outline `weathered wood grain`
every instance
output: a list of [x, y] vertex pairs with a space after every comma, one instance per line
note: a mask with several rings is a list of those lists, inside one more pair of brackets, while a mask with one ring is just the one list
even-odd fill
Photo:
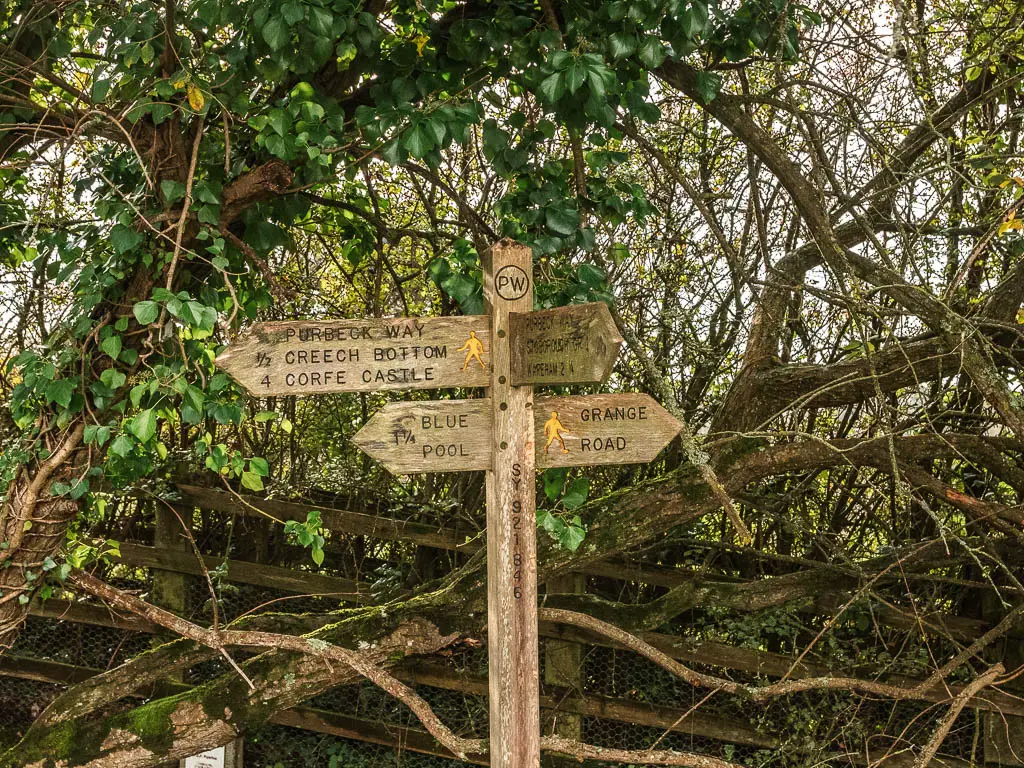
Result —
[[216, 365], [234, 377], [247, 391], [257, 396], [488, 386], [490, 375], [490, 342], [489, 319], [484, 316], [440, 317], [271, 322], [257, 323], [235, 339], [217, 358]]
[[652, 461], [658, 454], [680, 431], [682, 424], [647, 394], [621, 393], [545, 398], [538, 398], [535, 403], [535, 437], [537, 448], [537, 466], [542, 468], [590, 465], [644, 463]]
[[600, 383], [608, 377], [617, 358], [622, 341], [608, 308], [602, 301], [527, 313], [513, 313], [510, 317], [512, 385], [535, 384]]
[[[367, 586], [346, 578], [230, 559], [227, 563], [227, 579], [233, 582], [249, 584], [302, 594], [331, 596], [341, 601], [361, 603], [372, 602], [372, 597]], [[134, 566], [167, 570], [192, 575], [202, 575], [203, 571], [194, 554], [177, 552], [126, 542], [120, 544], [121, 562]], [[203, 555], [203, 563], [207, 569], [212, 570], [225, 563], [223, 558]]]
[[488, 399], [389, 403], [374, 415], [353, 438], [354, 443], [394, 474], [485, 470], [491, 467], [492, 454], [491, 403]]
[[210, 510], [249, 516], [261, 516], [262, 512], [283, 520], [305, 521], [310, 510], [320, 511], [324, 525], [333, 532], [364, 536], [393, 541], [409, 541], [416, 544], [450, 550], [476, 551], [481, 544], [475, 539], [476, 530], [461, 531], [457, 529], [339, 509], [321, 505], [274, 499], [264, 499], [253, 494], [239, 495], [216, 489], [183, 484], [176, 486], [181, 493], [183, 503]]
[[493, 414], [493, 468], [486, 476], [487, 530], [488, 628], [490, 732], [490, 763], [493, 768], [537, 768], [540, 762], [539, 669], [535, 519], [535, 456], [532, 387], [511, 385], [510, 313], [533, 310], [532, 249], [503, 240], [484, 254], [484, 297], [492, 318], [493, 366], [489, 395]]

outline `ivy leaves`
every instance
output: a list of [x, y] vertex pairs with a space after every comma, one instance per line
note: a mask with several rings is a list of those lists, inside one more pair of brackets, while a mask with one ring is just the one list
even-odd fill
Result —
[[266, 56], [261, 63], [264, 75], [269, 78], [280, 77], [286, 72], [304, 75], [318, 71], [334, 57], [341, 58], [344, 51], [339, 48], [339, 38], [348, 37], [359, 45], [359, 49], [369, 54], [375, 53], [382, 34], [376, 19], [372, 14], [360, 11], [356, 4], [342, 0], [327, 2], [323, 0], [287, 0], [283, 3], [273, 2], [259, 3], [250, 20], [245, 17], [244, 9], [232, 10], [232, 21], [251, 31], [256, 51]]
[[122, 224], [117, 224], [112, 229], [109, 236], [109, 240], [115, 251], [119, 254], [124, 254], [135, 249], [142, 242], [143, 238], [142, 234]]
[[537, 509], [537, 524], [543, 530], [563, 548], [575, 552], [586, 537], [586, 528], [579, 515], [571, 513], [585, 503], [589, 495], [590, 481], [586, 478], [569, 479], [569, 470], [564, 468], [546, 470], [543, 475], [545, 497], [554, 505], [553, 509]]
[[148, 325], [156, 321], [159, 315], [161, 302], [164, 305], [169, 315], [181, 321], [191, 332], [192, 338], [205, 338], [212, 333], [218, 317], [217, 308], [193, 298], [189, 292], [183, 291], [175, 293], [162, 288], [155, 288], [150, 299], [141, 301], [132, 306], [133, 315], [140, 325]]
[[310, 549], [312, 559], [318, 566], [322, 564], [325, 558], [324, 549], [325, 540], [323, 524], [319, 510], [312, 510], [307, 513], [306, 521], [302, 522], [294, 520], [290, 520], [285, 523], [285, 533], [300, 545]]
[[381, 145], [381, 156], [393, 165], [404, 163], [411, 157], [423, 161], [433, 169], [441, 164], [441, 152], [455, 143], [462, 144], [468, 139], [470, 127], [478, 123], [483, 111], [480, 105], [473, 101], [439, 104], [423, 110], [416, 109], [413, 102], [421, 96], [413, 79], [398, 77], [384, 87], [377, 88], [377, 106], [360, 105], [355, 112], [357, 124], [367, 138]]
[[565, 50], [555, 50], [540, 69], [542, 78], [535, 89], [539, 100], [553, 111], [557, 118], [572, 130], [580, 131], [592, 122], [609, 129], [614, 125], [616, 115], [609, 97], [617, 85], [616, 75], [599, 54], [589, 53], [578, 55]]
[[142, 443], [146, 443], [155, 436], [157, 423], [156, 420], [156, 415], [153, 409], [144, 409], [137, 414], [127, 425], [127, 429]]
[[428, 263], [427, 272], [432, 282], [447, 295], [454, 299], [462, 313], [466, 315], [477, 315], [483, 313], [482, 273], [478, 254], [466, 240], [457, 240], [454, 245], [454, 251], [447, 257], [439, 257]]
[[136, 303], [133, 307], [133, 314], [139, 324], [144, 326], [153, 323], [157, 318], [159, 314], [159, 304], [153, 300], [146, 300]]

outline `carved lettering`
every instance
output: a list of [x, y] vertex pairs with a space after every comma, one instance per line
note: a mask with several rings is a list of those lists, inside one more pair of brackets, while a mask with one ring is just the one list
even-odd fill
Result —
[[581, 452], [585, 452], [592, 451], [596, 452], [605, 451], [624, 451], [628, 443], [627, 438], [620, 436], [614, 437], [597, 437], [589, 438], [585, 437], [580, 440], [580, 448]]
[[585, 422], [590, 421], [594, 422], [609, 421], [628, 421], [648, 420], [647, 406], [640, 406], [612, 407], [583, 409], [580, 413], [580, 420]]
[[444, 317], [440, 318], [368, 319], [360, 321], [325, 321], [318, 323], [299, 321], [257, 323], [218, 356], [217, 365], [231, 374], [253, 394], [307, 394], [318, 392], [476, 387], [486, 385], [490, 374], [490, 323], [485, 317]]
[[469, 418], [468, 414], [434, 414], [427, 416], [423, 416], [421, 420], [421, 426], [423, 430], [434, 429], [444, 429], [465, 428], [469, 426]]
[[424, 444], [422, 447], [422, 455], [424, 458], [433, 457], [447, 457], [451, 458], [464, 457], [471, 455], [465, 449], [463, 443], [454, 443], [446, 444], [440, 443], [438, 444]]

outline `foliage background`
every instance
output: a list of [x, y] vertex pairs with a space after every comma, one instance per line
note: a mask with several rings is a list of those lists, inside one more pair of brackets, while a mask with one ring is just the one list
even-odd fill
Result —
[[[154, 543], [156, 520], [183, 482], [336, 506], [478, 534], [483, 525], [482, 478], [470, 473], [392, 479], [348, 441], [386, 396], [249, 399], [212, 361], [233, 334], [254, 320], [478, 313], [482, 302], [478, 253], [503, 236], [533, 247], [539, 308], [606, 300], [628, 344], [606, 389], [650, 392], [687, 422], [687, 432], [653, 465], [546, 474], [538, 484], [539, 531], [554, 576], [600, 561], [669, 570], [678, 583], [588, 575], [584, 594], [550, 585], [545, 604], [577, 608], [623, 627], [816, 660], [833, 676], [924, 678], [954, 658], [947, 680], [967, 684], [1000, 659], [1011, 672], [999, 690], [1014, 691], [1021, 532], [1020, 308], [1024, 285], [1020, 218], [1020, 9], [1016, 3], [730, 2], [431, 2], [324, 0], [10, 3], [0, 16], [0, 319], [4, 326], [0, 474], [4, 479], [0, 640], [16, 642], [32, 602], [71, 596], [67, 578], [81, 566], [150, 597], [151, 584], [118, 556], [119, 542]], [[367, 582], [378, 602], [400, 606], [395, 616], [459, 614], [431, 591], [444, 577], [470, 579], [479, 563], [449, 553], [331, 533], [316, 515], [284, 524], [186, 510], [183, 520], [203, 553], [320, 571]], [[689, 748], [748, 764], [810, 765], [852, 754], [919, 754], [937, 733], [950, 702], [883, 702], [844, 690], [785, 696], [764, 711], [736, 702], [702, 707], [785, 740], [742, 756], [723, 739]], [[942, 748], [970, 762], [981, 750], [981, 716], [967, 710]], [[605, 693], [680, 705], [681, 693], [653, 675]], [[53, 732], [38, 723], [21, 749], [57, 755]], [[220, 610], [233, 617], [228, 569], [210, 574]], [[103, 727], [137, 706], [123, 699], [89, 714]], [[592, 692], [608, 674], [598, 665], [573, 683]], [[606, 745], [639, 750], [651, 744], [617, 732]], [[188, 611], [209, 622], [214, 604], [194, 595]], [[332, 615], [338, 601], [285, 609]], [[240, 729], [266, 720], [264, 710], [239, 713]], [[228, 668], [195, 674], [195, 680], [227, 680]], [[160, 745], [160, 758], [199, 743]], [[483, 733], [477, 709], [464, 727]]]

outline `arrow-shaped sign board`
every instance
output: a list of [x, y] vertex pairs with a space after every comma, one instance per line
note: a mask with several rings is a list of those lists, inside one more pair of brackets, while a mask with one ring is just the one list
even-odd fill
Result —
[[535, 401], [535, 425], [536, 463], [539, 468], [591, 465], [645, 463], [652, 461], [679, 432], [683, 425], [647, 394], [596, 394], [592, 395], [540, 398]]
[[[653, 460], [681, 429], [679, 422], [653, 399], [646, 394], [600, 394], [536, 399], [534, 407], [536, 463], [539, 468], [613, 464], [644, 463]], [[360, 448], [395, 474], [484, 470], [490, 468], [492, 444], [491, 403], [489, 399], [389, 403], [372, 417], [353, 439]]]
[[365, 452], [385, 466], [392, 474], [485, 470], [491, 467], [491, 400], [481, 399], [389, 403], [372, 417], [354, 437], [353, 441]]
[[618, 353], [622, 340], [606, 305], [601, 302], [560, 307], [555, 309], [510, 315], [511, 376], [513, 385], [541, 384], [600, 383], [609, 376]]
[[257, 396], [488, 386], [490, 379], [490, 322], [486, 316], [397, 318], [332, 321], [258, 322], [233, 342], [216, 360], [216, 364], [235, 378], [250, 393]]

